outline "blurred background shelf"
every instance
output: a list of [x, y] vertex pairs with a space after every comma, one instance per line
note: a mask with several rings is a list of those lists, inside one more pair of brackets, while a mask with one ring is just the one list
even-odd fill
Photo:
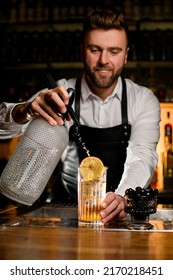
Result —
[[[128, 60], [124, 70], [124, 76], [131, 79], [140, 84], [149, 87], [158, 98], [161, 104], [162, 115], [161, 128], [161, 139], [158, 145], [159, 153], [159, 163], [155, 181], [153, 184], [159, 185], [160, 189], [164, 190], [164, 182], [161, 157], [162, 150], [164, 149], [164, 125], [167, 121], [167, 112], [171, 112], [171, 125], [173, 117], [172, 107], [173, 101], [173, 9], [173, 1], [169, 0], [98, 0], [77, 0], [73, 1], [67, 0], [62, 1], [56, 0], [7, 0], [0, 2], [0, 73], [0, 101], [14, 102], [25, 101], [37, 91], [44, 87], [43, 77], [45, 73], [51, 73], [55, 79], [68, 78], [81, 75], [83, 71], [83, 64], [80, 57], [80, 47], [82, 28], [82, 21], [88, 10], [98, 5], [112, 5], [116, 6], [125, 13], [129, 26], [129, 42], [130, 48]], [[3, 163], [7, 161], [15, 148], [18, 138], [6, 141], [0, 141], [0, 159]]]

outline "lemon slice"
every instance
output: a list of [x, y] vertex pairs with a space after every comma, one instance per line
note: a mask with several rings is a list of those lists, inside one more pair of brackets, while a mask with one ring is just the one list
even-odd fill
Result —
[[99, 180], [102, 176], [105, 170], [105, 168], [102, 161], [98, 158], [93, 156], [90, 156], [83, 159], [80, 165], [81, 175], [82, 175], [84, 180]]

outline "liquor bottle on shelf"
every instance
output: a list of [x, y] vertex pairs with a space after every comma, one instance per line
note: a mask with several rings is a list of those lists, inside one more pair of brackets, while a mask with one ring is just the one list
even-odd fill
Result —
[[172, 145], [172, 124], [170, 122], [170, 112], [167, 112], [167, 117], [169, 122], [165, 124], [165, 139], [166, 147], [167, 149], [171, 146], [169, 145]]
[[125, 0], [123, 5], [124, 11], [125, 14], [127, 19], [129, 20], [133, 19], [133, 10], [132, 6], [133, 8], [132, 1], [130, 0]]
[[18, 1], [16, 0], [11, 0], [9, 6], [10, 4], [9, 17], [9, 22], [14, 23], [18, 22], [17, 21], [18, 6]]
[[153, 175], [150, 185], [153, 189], [156, 188], [158, 188], [158, 167], [157, 165]]
[[36, 5], [34, 0], [28, 0], [27, 5], [27, 21], [30, 22], [34, 22], [35, 17], [35, 13]]
[[37, 2], [35, 14], [35, 18], [37, 22], [42, 22], [43, 20], [43, 4], [42, 0], [38, 0]]
[[157, 20], [161, 20], [162, 18], [162, 8], [161, 1], [159, 0], [154, 0], [153, 7], [153, 11], [154, 19]]
[[139, 35], [140, 37], [140, 44], [139, 46], [140, 50], [141, 50], [139, 59], [142, 61], [152, 61], [154, 60], [153, 47], [153, 32], [147, 29], [145, 29], [141, 31]]
[[164, 46], [164, 57], [166, 61], [172, 61], [173, 59], [172, 49], [173, 47], [173, 30], [169, 29], [168, 29], [164, 31], [164, 40], [163, 38]]
[[19, 22], [26, 22], [27, 20], [26, 16], [27, 10], [27, 9], [26, 5], [25, 0], [21, 0], [19, 4], [18, 17]]
[[173, 187], [173, 158], [172, 139], [172, 125], [170, 121], [170, 112], [167, 112], [167, 116], [168, 122], [165, 124], [164, 129], [164, 136], [165, 150], [163, 153], [163, 159], [162, 157], [163, 165], [163, 170], [164, 184], [164, 188], [167, 189], [171, 189], [169, 188]]
[[168, 20], [172, 19], [172, 15], [171, 10], [172, 10], [171, 5], [171, 0], [164, 0], [163, 3], [163, 9], [162, 14], [164, 15], [164, 19], [168, 19]]

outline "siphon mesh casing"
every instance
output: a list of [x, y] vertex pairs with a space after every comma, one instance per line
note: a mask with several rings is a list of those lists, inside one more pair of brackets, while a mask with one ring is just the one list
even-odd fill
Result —
[[18, 144], [12, 156], [6, 166], [1, 176], [0, 181], [0, 190], [2, 194], [15, 201], [27, 205], [31, 205], [39, 198], [43, 191], [56, 166], [60, 159], [62, 154], [66, 147], [68, 143], [69, 138], [67, 129], [63, 126], [54, 126], [49, 125], [46, 121], [41, 118], [38, 118], [31, 121], [26, 130]]

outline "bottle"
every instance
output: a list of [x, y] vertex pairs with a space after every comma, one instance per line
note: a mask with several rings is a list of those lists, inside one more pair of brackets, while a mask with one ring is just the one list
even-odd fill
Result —
[[26, 22], [27, 18], [26, 17], [27, 8], [26, 5], [25, 1], [26, 2], [25, 0], [21, 0], [19, 4], [18, 16], [19, 22]]
[[134, 2], [133, 11], [134, 15], [134, 19], [137, 21], [141, 19], [141, 4], [139, 0], [135, 0]]
[[153, 176], [150, 183], [151, 188], [154, 189], [158, 187], [158, 166], [156, 166]]
[[44, 9], [42, 0], [38, 0], [36, 5], [35, 14], [35, 20], [38, 22], [42, 22], [43, 20], [43, 7]]
[[165, 124], [164, 130], [164, 134], [165, 140], [166, 150], [168, 150], [172, 144], [172, 124], [169, 122], [170, 118], [170, 112], [167, 112], [167, 115], [168, 123]]
[[36, 5], [34, 2], [36, 1], [33, 0], [28, 0], [27, 3], [27, 21], [30, 22], [34, 22], [35, 15], [35, 11]]
[[[68, 143], [69, 139], [68, 131], [65, 126], [52, 126], [46, 121], [40, 117], [32, 120], [26, 129], [17, 146], [13, 154], [1, 175], [0, 180], [0, 191], [9, 198], [19, 203], [31, 206], [41, 195], [45, 187], [61, 157]], [[55, 88], [56, 84], [50, 74], [45, 77], [48, 88]], [[69, 112], [74, 113], [72, 108], [67, 105]]]
[[17, 15], [18, 9], [18, 1], [16, 0], [11, 0], [9, 4], [10, 9], [9, 14], [9, 19], [10, 23], [16, 23], [17, 21], [17, 17], [18, 19]]
[[170, 117], [170, 112], [167, 112], [167, 115], [168, 121], [165, 126], [164, 129], [164, 136], [165, 150], [163, 153], [163, 168], [164, 184], [164, 188], [167, 189], [171, 186], [172, 186], [173, 180], [173, 158], [172, 141], [172, 125], [169, 121]]
[[154, 0], [153, 6], [153, 10], [154, 20], [161, 20], [162, 18], [162, 5], [160, 4], [162, 4], [160, 0]]
[[59, 160], [68, 143], [68, 134], [67, 130], [65, 126], [58, 126], [58, 125], [54, 127], [49, 124], [42, 118], [38, 117], [38, 118], [32, 120], [25, 131], [20, 140], [13, 154], [1, 175], [0, 180], [0, 190], [4, 195], [13, 200], [22, 204], [31, 206], [41, 195]]
[[172, 18], [172, 12], [171, 14], [172, 9], [171, 4], [171, 0], [164, 0], [163, 3], [163, 7], [162, 14], [164, 15], [164, 19], [171, 20]]

